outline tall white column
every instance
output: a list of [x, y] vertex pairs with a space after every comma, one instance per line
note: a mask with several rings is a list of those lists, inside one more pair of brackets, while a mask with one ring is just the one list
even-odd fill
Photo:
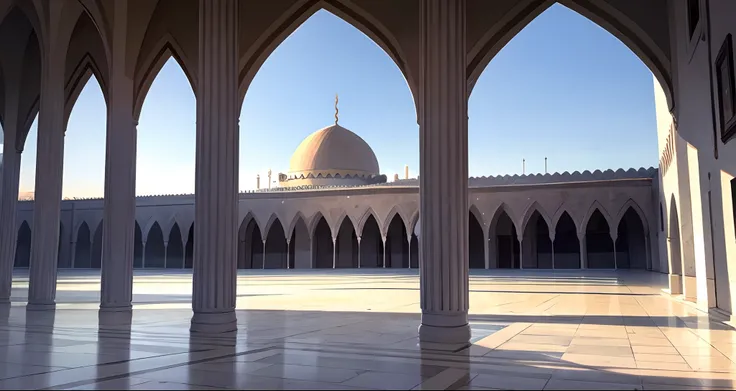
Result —
[[468, 322], [468, 271], [469, 265], [468, 242], [468, 159], [465, 15], [466, 0], [425, 0], [421, 3], [421, 27], [420, 120], [420, 207], [422, 259], [420, 282], [422, 317], [419, 333], [420, 341], [453, 344], [467, 344], [470, 338], [470, 328]]
[[266, 239], [262, 240], [262, 269], [266, 269]]
[[28, 301], [27, 310], [54, 310], [55, 306], [59, 230], [64, 150], [64, 103], [63, 64], [64, 56], [59, 44], [49, 43], [42, 61], [41, 85], [39, 113], [33, 227], [30, 260]]
[[19, 189], [19, 179], [21, 156], [21, 152], [16, 150], [14, 138], [11, 134], [15, 132], [7, 121], [6, 123], [3, 149], [2, 180], [0, 190], [0, 304], [9, 304], [12, 287], [12, 273], [14, 264], [17, 241], [16, 208]]
[[238, 0], [199, 0], [199, 47], [197, 113], [195, 202], [195, 230], [197, 237], [194, 247], [193, 312], [191, 330], [195, 332], [231, 332], [237, 329], [235, 309], [237, 269], [237, 254], [238, 142], [239, 132], [238, 125], [237, 32]]
[[127, 28], [128, 2], [116, 1], [113, 9], [115, 20], [113, 33], [111, 69], [107, 123], [103, 229], [101, 275], [101, 291], [100, 312], [113, 312], [130, 311], [132, 307], [133, 272], [135, 244], [135, 213], [136, 209], [135, 188], [136, 184], [137, 122], [133, 116], [133, 81], [127, 76], [125, 71], [127, 40]]

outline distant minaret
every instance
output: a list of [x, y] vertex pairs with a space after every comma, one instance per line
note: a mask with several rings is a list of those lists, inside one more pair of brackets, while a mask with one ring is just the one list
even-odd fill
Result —
[[404, 170], [405, 178], [403, 179], [409, 179], [409, 166], [407, 165], [406, 164]]
[[525, 175], [525, 159], [522, 159], [522, 175]]
[[335, 125], [338, 125], [338, 112], [339, 114], [338, 104], [339, 98], [338, 100], [338, 95], [336, 92], [335, 101]]
[[256, 181], [257, 189], [260, 189], [260, 176], [261, 175], [257, 174]]
[[394, 174], [394, 179], [395, 183], [397, 181], [399, 181], [399, 174]]
[[268, 186], [269, 190], [271, 187], [271, 183], [272, 171], [270, 168], [268, 171]]
[[545, 157], [545, 158], [545, 174], [549, 173], [548, 172], [547, 159], [547, 157]]

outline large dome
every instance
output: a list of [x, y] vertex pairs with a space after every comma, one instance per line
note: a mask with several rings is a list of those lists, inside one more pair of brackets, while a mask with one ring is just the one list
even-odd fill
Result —
[[343, 177], [347, 175], [373, 176], [379, 174], [379, 167], [377, 159], [371, 147], [359, 136], [347, 129], [335, 124], [316, 131], [303, 140], [291, 157], [289, 176], [311, 174], [315, 176], [319, 174], [333, 176], [337, 174]]

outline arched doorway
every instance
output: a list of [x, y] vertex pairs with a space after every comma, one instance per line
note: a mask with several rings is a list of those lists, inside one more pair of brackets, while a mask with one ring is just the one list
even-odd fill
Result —
[[522, 250], [522, 256], [523, 268], [552, 269], [552, 245], [549, 233], [549, 228], [545, 220], [537, 210], [534, 211], [528, 221], [523, 233]]
[[410, 246], [411, 268], [419, 268], [419, 249], [418, 238], [416, 233], [412, 233]]
[[339, 229], [336, 241], [336, 268], [358, 268], [358, 243], [356, 233], [352, 223], [348, 217], [344, 217]]
[[291, 234], [291, 239], [289, 243], [289, 254], [290, 268], [307, 269], [311, 268], [312, 263], [311, 256], [311, 243], [307, 226], [303, 218], [300, 215], [297, 219]]
[[648, 251], [647, 250], [644, 225], [638, 213], [631, 207], [629, 207], [618, 223], [616, 244], [615, 248], [616, 252], [616, 264], [618, 269], [639, 269], [646, 270], [647, 266]]
[[312, 263], [315, 268], [333, 268], [333, 243], [331, 231], [329, 225], [324, 217], [320, 217], [315, 227], [312, 241], [313, 243], [313, 256]]
[[98, 225], [95, 231], [92, 242], [92, 253], [90, 265], [90, 268], [95, 269], [101, 269], [102, 253], [103, 225], [104, 221], [101, 221]]
[[264, 269], [287, 269], [287, 262], [288, 248], [286, 238], [283, 227], [279, 220], [275, 218], [269, 229], [266, 238], [265, 250], [266, 256]]
[[389, 226], [386, 239], [385, 259], [385, 268], [409, 268], [409, 247], [408, 238], [406, 234], [406, 228], [399, 214], [397, 212], [393, 217]]
[[185, 251], [181, 231], [177, 222], [175, 223], [171, 229], [166, 250], [166, 268], [177, 269], [183, 268], [184, 264], [184, 255]]
[[142, 231], [137, 221], [135, 222], [134, 245], [134, 268], [143, 268], [143, 254]]
[[588, 222], [586, 228], [586, 233], [587, 267], [591, 269], [615, 269], [614, 244], [610, 234], [610, 230], [608, 222], [601, 212], [596, 207]]
[[469, 228], [468, 232], [469, 242], [469, 268], [474, 269], [485, 269], [485, 237], [482, 226], [480, 224], [474, 213], [470, 212], [469, 215]]
[[554, 269], [577, 269], [581, 268], [580, 245], [577, 233], [577, 229], [573, 220], [565, 210], [560, 217], [555, 228], [554, 253]]
[[91, 260], [91, 249], [90, 230], [87, 223], [83, 222], [79, 227], [75, 247], [75, 251], [74, 268], [90, 268]]
[[162, 230], [158, 222], [154, 222], [149, 231], [146, 241], [144, 259], [144, 268], [164, 268], [166, 261], [166, 251], [164, 243], [164, 239]]
[[254, 218], [247, 218], [241, 224], [238, 234], [238, 269], [262, 269], [264, 266], [264, 246], [260, 228]]
[[491, 238], [496, 241], [496, 252], [498, 268], [507, 269], [520, 269], [520, 246], [515, 225], [511, 219], [505, 211], [501, 211], [497, 219], [495, 229], [495, 238]]
[[680, 232], [679, 215], [675, 199], [673, 197], [670, 204], [669, 223], [669, 234], [668, 238], [669, 242], [669, 266], [671, 278], [670, 279], [670, 289], [672, 294], [681, 294], [684, 290], [684, 282], [682, 258], [682, 250], [680, 237]]
[[23, 268], [28, 268], [30, 264], [31, 241], [32, 237], [32, 233], [29, 224], [24, 220], [18, 231], [17, 242], [15, 256], [14, 267]]
[[194, 223], [192, 223], [189, 230], [185, 247], [185, 268], [189, 269], [193, 268], [193, 252], [195, 236], [194, 233]]
[[374, 216], [370, 214], [364, 223], [361, 236], [360, 249], [360, 268], [374, 268], [383, 267], [383, 242], [382, 240], [379, 226]]

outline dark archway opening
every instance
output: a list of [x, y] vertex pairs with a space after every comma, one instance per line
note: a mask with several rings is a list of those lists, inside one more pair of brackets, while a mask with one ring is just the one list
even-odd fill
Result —
[[588, 269], [615, 269], [614, 246], [610, 233], [610, 229], [607, 221], [600, 211], [596, 209], [591, 216], [586, 227], [586, 244]]
[[180, 228], [177, 222], [175, 223], [170, 231], [169, 238], [166, 250], [166, 268], [177, 269], [183, 268], [185, 262], [184, 257], [185, 251]]
[[289, 268], [310, 269], [312, 264], [311, 255], [311, 243], [307, 226], [303, 219], [299, 217], [296, 222], [293, 230], [291, 234], [291, 239], [289, 243]]
[[246, 218], [241, 224], [238, 234], [238, 269], [263, 269], [264, 265], [264, 246], [260, 229], [254, 218]]
[[386, 239], [386, 248], [385, 255], [386, 259], [385, 266], [387, 268], [409, 268], [409, 244], [405, 226], [399, 214], [395, 214], [390, 223]]
[[498, 268], [507, 269], [520, 269], [520, 246], [515, 225], [506, 212], [502, 211], [496, 223], [495, 235], [497, 255]]
[[639, 216], [633, 208], [629, 207], [619, 223], [615, 248], [616, 252], [616, 262], [617, 268], [629, 269], [639, 269], [646, 270], [647, 266], [647, 253], [644, 226]]
[[333, 242], [330, 228], [324, 217], [321, 217], [316, 225], [313, 236], [313, 257], [312, 262], [315, 268], [333, 268]]
[[100, 269], [102, 260], [102, 251], [103, 229], [103, 225], [104, 221], [101, 221], [98, 225], [95, 231], [92, 242], [92, 253], [90, 265], [90, 268], [95, 269]]
[[379, 226], [375, 218], [371, 213], [366, 220], [362, 230], [360, 246], [360, 268], [378, 268], [383, 267], [383, 242], [382, 240]]
[[144, 268], [165, 268], [166, 258], [166, 252], [163, 233], [161, 228], [158, 222], [154, 222], [148, 233], [146, 241], [144, 259]]
[[277, 218], [272, 224], [267, 232], [265, 248], [266, 253], [265, 268], [268, 269], [287, 269], [287, 263], [288, 247], [283, 227], [279, 220]]
[[468, 233], [469, 243], [469, 268], [474, 269], [485, 269], [485, 236], [483, 232], [483, 229], [478, 220], [471, 211], [469, 214], [469, 229]]
[[143, 244], [142, 231], [137, 221], [135, 222], [134, 245], [134, 268], [143, 268]]
[[575, 224], [572, 218], [567, 212], [563, 212], [559, 219], [555, 230], [554, 253], [554, 267], [557, 269], [580, 269], [580, 245]]
[[549, 233], [549, 229], [546, 221], [536, 209], [532, 214], [523, 233], [522, 250], [522, 256], [523, 268], [552, 269], [552, 245]]
[[411, 268], [419, 268], [419, 247], [418, 238], [416, 234], [412, 233], [410, 248], [411, 260]]
[[185, 247], [185, 268], [189, 269], [193, 268], [193, 253], [195, 236], [194, 235], [194, 223], [192, 223], [189, 230]]
[[78, 229], [77, 238], [75, 246], [75, 251], [74, 268], [90, 268], [91, 262], [91, 249], [90, 230], [87, 223], [83, 222]]
[[352, 223], [348, 217], [345, 217], [342, 222], [339, 229], [336, 241], [336, 268], [358, 268], [358, 245], [357, 236]]
[[30, 264], [31, 241], [32, 233], [29, 225], [25, 220], [21, 225], [18, 231], [17, 242], [15, 256], [14, 266], [20, 268], [28, 268]]

